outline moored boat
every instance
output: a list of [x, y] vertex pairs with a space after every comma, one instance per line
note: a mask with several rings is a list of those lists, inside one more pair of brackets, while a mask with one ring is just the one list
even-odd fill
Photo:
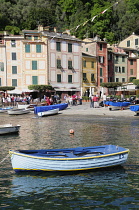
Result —
[[105, 104], [107, 106], [109, 106], [109, 110], [111, 110], [114, 109], [112, 110], [117, 109], [124, 109], [129, 107], [130, 103], [131, 102], [118, 102], [110, 101], [106, 101]]
[[129, 149], [126, 149], [122, 147], [113, 145], [103, 145], [105, 146], [83, 147], [74, 148], [60, 149], [37, 150], [15, 150], [17, 151], [11, 150], [9, 151], [11, 158], [12, 166], [15, 171], [15, 172], [26, 171], [35, 171], [33, 170], [42, 171], [70, 171], [87, 170], [91, 169], [102, 168], [112, 166], [123, 165], [121, 164], [125, 163], [128, 157]]
[[58, 114], [59, 110], [60, 109], [53, 109], [51, 110], [40, 112], [37, 113], [39, 117], [47, 116], [54, 115]]
[[3, 113], [8, 111], [9, 110], [13, 109], [13, 107], [6, 107], [4, 108], [0, 108], [0, 113]]
[[11, 115], [20, 115], [30, 113], [30, 110], [28, 109], [23, 109], [25, 108], [21, 109], [16, 109], [8, 110], [8, 114]]
[[135, 112], [137, 116], [138, 114], [139, 116], [139, 105], [132, 105], [131, 107], [130, 105], [130, 110]]
[[15, 133], [19, 132], [19, 130], [21, 126], [19, 125], [5, 124], [4, 125], [0, 125], [0, 135], [4, 134]]
[[66, 109], [68, 107], [68, 103], [60, 103], [62, 104], [57, 104], [45, 106], [38, 106], [34, 108], [34, 114], [37, 114], [38, 112], [42, 112], [54, 109], [59, 109], [59, 111]]

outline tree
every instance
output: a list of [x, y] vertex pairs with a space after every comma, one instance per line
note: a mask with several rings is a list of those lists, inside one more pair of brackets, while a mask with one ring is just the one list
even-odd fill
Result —
[[40, 95], [40, 98], [42, 98], [42, 94], [43, 95], [47, 92], [52, 93], [50, 92], [54, 91], [54, 88], [50, 85], [29, 85], [28, 88], [30, 90], [38, 90]]
[[14, 90], [16, 88], [13, 86], [0, 86], [0, 91], [4, 91], [5, 95], [7, 91], [10, 90]]
[[101, 86], [104, 87], [109, 88], [107, 89], [112, 88], [113, 88], [115, 93], [116, 88], [123, 85], [122, 84], [121, 82], [108, 82], [106, 83], [101, 83]]

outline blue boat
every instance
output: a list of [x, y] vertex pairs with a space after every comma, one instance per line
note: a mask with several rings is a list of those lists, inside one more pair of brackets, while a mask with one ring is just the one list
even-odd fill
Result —
[[13, 109], [13, 107], [6, 107], [4, 108], [0, 108], [0, 113], [3, 113], [8, 111], [9, 110]]
[[111, 101], [107, 101], [106, 100], [105, 105], [109, 106], [109, 110], [116, 109], [122, 109], [127, 108], [130, 104], [130, 102], [115, 102]]
[[46, 106], [40, 106], [34, 107], [34, 114], [38, 114], [38, 112], [42, 112], [54, 109], [59, 109], [59, 111], [66, 109], [68, 107], [68, 103], [60, 103], [62, 104], [57, 104]]
[[10, 149], [9, 153], [11, 157], [12, 166], [15, 172], [26, 171], [36, 171], [34, 170], [41, 171], [71, 171], [86, 170], [114, 166], [121, 165], [125, 163], [128, 157], [129, 149], [126, 149], [122, 147], [113, 145], [103, 145], [105, 146], [83, 147], [72, 148], [60, 149], [36, 150], [19, 150], [15, 151]]
[[131, 107], [130, 105], [130, 110], [133, 111], [138, 115], [139, 113], [139, 105], [132, 105]]

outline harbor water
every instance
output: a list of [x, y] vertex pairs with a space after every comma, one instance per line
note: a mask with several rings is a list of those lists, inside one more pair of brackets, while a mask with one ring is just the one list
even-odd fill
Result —
[[[5, 135], [0, 136], [0, 146], [1, 150], [0, 157], [0, 209], [31, 209], [35, 210], [42, 209], [55, 209], [59, 210], [64, 209], [73, 209], [77, 210], [84, 209], [120, 209], [124, 210], [131, 209], [139, 209], [139, 117], [131, 117], [129, 118], [100, 116], [64, 115], [61, 114], [42, 118], [35, 117], [32, 113], [24, 115], [14, 116], [10, 116], [4, 113], [0, 115], [0, 124], [11, 123], [15, 125], [19, 124], [21, 126], [19, 134]], [[13, 171], [8, 153], [9, 149], [17, 150], [20, 149], [48, 149], [95, 146], [105, 145], [108, 144], [112, 144], [121, 146], [129, 149], [130, 151], [127, 162], [121, 167], [108, 168], [72, 173], [63, 173], [41, 172], [23, 173], [17, 174]], [[69, 129], [74, 129], [74, 135], [69, 134]]]

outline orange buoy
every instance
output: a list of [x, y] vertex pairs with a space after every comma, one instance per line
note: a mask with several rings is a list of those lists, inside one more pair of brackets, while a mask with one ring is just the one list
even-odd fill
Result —
[[74, 130], [72, 129], [70, 129], [69, 132], [70, 134], [74, 134]]

